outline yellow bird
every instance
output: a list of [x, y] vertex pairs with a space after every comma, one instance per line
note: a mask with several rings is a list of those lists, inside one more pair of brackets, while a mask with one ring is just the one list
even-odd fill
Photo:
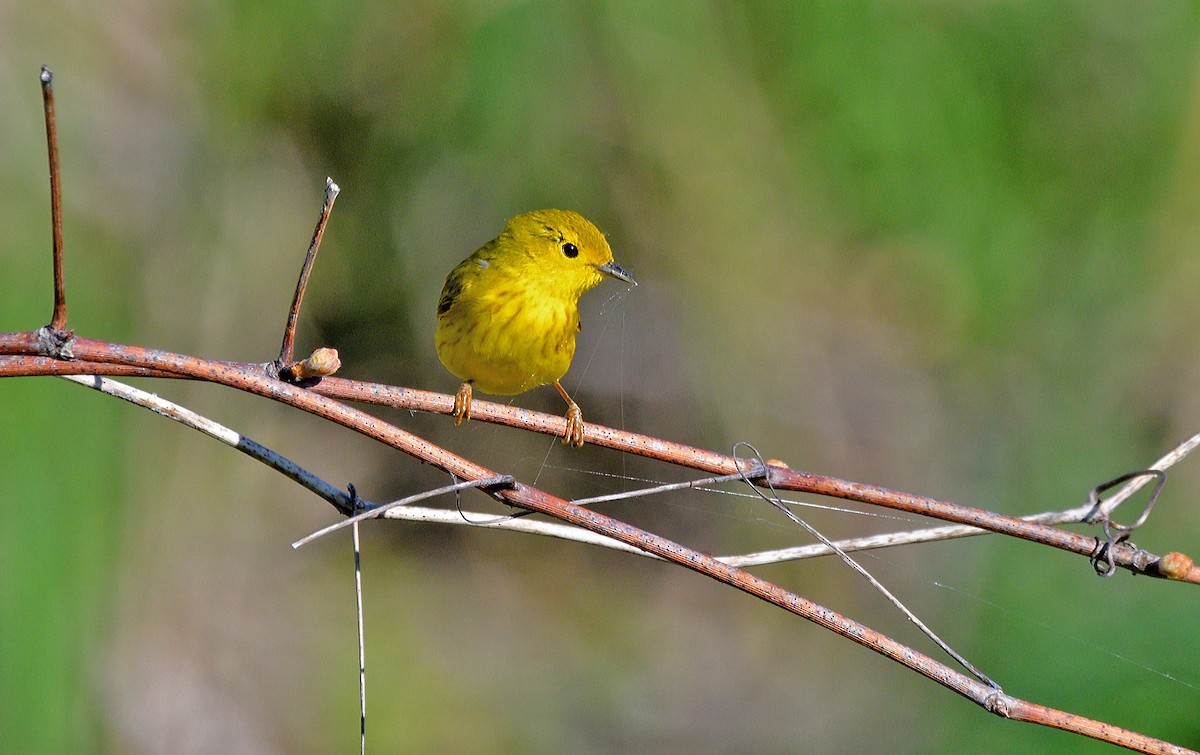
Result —
[[568, 405], [563, 443], [582, 446], [582, 412], [558, 381], [570, 367], [580, 326], [578, 299], [608, 276], [636, 285], [632, 276], [615, 263], [607, 239], [592, 223], [573, 211], [543, 209], [512, 217], [498, 236], [455, 267], [447, 276], [437, 308], [436, 350], [445, 368], [463, 381], [455, 397], [453, 414], [457, 425], [471, 417], [472, 385], [490, 394], [515, 395], [544, 384], [553, 384]]

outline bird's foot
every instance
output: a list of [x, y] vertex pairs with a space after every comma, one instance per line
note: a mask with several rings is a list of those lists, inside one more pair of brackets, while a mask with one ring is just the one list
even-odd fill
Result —
[[566, 416], [566, 428], [562, 440], [564, 444], [575, 447], [581, 447], [583, 444], [583, 421], [581, 409], [572, 401], [569, 406]]
[[471, 418], [472, 394], [472, 387], [470, 382], [463, 382], [455, 395], [452, 415], [455, 420], [455, 425], [458, 426]]

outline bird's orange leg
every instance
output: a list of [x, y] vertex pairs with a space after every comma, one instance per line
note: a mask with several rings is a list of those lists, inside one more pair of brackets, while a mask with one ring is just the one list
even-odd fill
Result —
[[473, 393], [470, 381], [464, 381], [455, 395], [452, 415], [455, 420], [455, 425], [459, 426], [462, 422], [470, 419]]
[[568, 403], [568, 410], [566, 416], [566, 429], [562, 439], [564, 444], [580, 448], [583, 444], [583, 421], [581, 409], [571, 398], [556, 379], [553, 384], [562, 397]]

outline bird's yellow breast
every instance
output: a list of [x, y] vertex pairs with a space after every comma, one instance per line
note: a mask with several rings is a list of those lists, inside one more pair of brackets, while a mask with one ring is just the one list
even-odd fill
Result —
[[463, 262], [448, 276], [439, 307], [436, 346], [440, 360], [450, 372], [487, 393], [511, 395], [560, 379], [569, 368], [575, 349], [575, 338], [579, 328], [578, 297], [540, 286], [535, 282], [489, 268], [474, 257]]

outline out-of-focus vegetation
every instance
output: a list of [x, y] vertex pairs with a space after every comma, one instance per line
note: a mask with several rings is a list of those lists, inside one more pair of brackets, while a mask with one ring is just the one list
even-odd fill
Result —
[[[567, 381], [590, 419], [717, 449], [745, 439], [794, 466], [1019, 514], [1080, 504], [1091, 485], [1143, 465], [1199, 428], [1200, 12], [1192, 2], [835, 2], [784, 3], [10, 3], [0, 5], [0, 331], [35, 329], [50, 318], [48, 205], [38, 65], [57, 72], [71, 325], [83, 334], [216, 358], [270, 360], [328, 174], [343, 187], [309, 291], [300, 348], [338, 347], [344, 376], [453, 391], [432, 350], [433, 307], [445, 272], [523, 209], [568, 206], [597, 221], [641, 286], [625, 293], [614, 283], [588, 295], [579, 354]], [[0, 748], [6, 752], [326, 752], [354, 747], [357, 710], [351, 560], [345, 536], [292, 552], [287, 543], [334, 517], [328, 506], [229, 450], [140, 411], [51, 379], [0, 380]], [[1094, 742], [1000, 720], [846, 642], [687, 573], [625, 556], [490, 532], [393, 524], [365, 528], [370, 735], [375, 751], [904, 751], [1093, 750]], [[1193, 746], [1200, 745], [1200, 677], [1194, 588], [1120, 576], [1100, 581], [1082, 559], [991, 537], [867, 556], [863, 562], [1008, 692]], [[153, 389], [229, 424], [331, 479], [383, 501], [444, 481], [428, 469], [291, 411], [204, 386], [155, 383]], [[477, 424], [382, 411], [386, 418], [567, 497], [638, 486], [617, 476], [679, 479], [680, 472]], [[604, 509], [717, 553], [775, 546], [802, 538], [759, 503], [694, 493]], [[861, 581], [831, 562], [761, 569], [763, 575], [925, 648]], [[1137, 542], [1155, 551], [1200, 552], [1197, 463], [1182, 464]], [[811, 514], [834, 537], [911, 525], [844, 514]], [[558, 396], [543, 389], [515, 401], [559, 412]]]

